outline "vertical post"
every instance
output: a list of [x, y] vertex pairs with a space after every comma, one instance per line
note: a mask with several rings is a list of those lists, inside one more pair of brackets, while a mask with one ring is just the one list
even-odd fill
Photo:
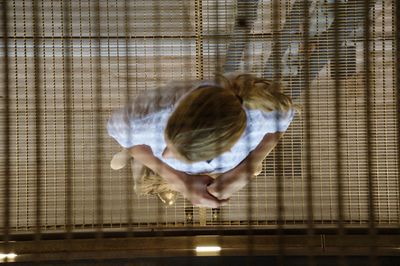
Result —
[[202, 7], [202, 0], [195, 0], [195, 29], [196, 51], [196, 78], [200, 80], [204, 79], [203, 66], [203, 27], [202, 14], [203, 16]]
[[304, 38], [304, 77], [302, 77], [304, 80], [305, 106], [305, 141], [306, 145], [305, 150], [306, 159], [305, 157], [306, 181], [306, 190], [307, 196], [306, 200], [307, 212], [307, 229], [308, 239], [307, 244], [309, 249], [308, 260], [308, 265], [315, 265], [315, 260], [314, 255], [315, 251], [312, 242], [314, 234], [313, 208], [312, 165], [312, 149], [311, 145], [312, 139], [311, 130], [311, 112], [310, 108], [311, 104], [310, 85], [310, 43], [309, 45], [310, 34], [309, 30], [310, 26], [310, 7], [309, 0], [303, 0], [303, 9], [302, 9], [304, 20], [304, 30], [303, 34]]
[[[215, 31], [211, 34], [215, 39], [215, 45], [214, 68], [214, 79], [217, 83], [221, 82], [221, 78], [219, 74], [221, 74], [220, 57], [220, 34], [219, 27], [220, 19], [219, 21], [220, 6], [218, 1], [214, 1], [213, 9], [216, 15], [215, 22], [215, 27], [216, 25]], [[215, 209], [211, 209], [211, 215], [212, 223], [215, 227], [216, 224], [216, 231], [218, 236], [217, 240], [218, 242], [218, 246], [223, 246], [223, 230], [221, 224], [221, 219], [222, 213], [220, 207]], [[218, 113], [212, 119], [217, 119], [221, 117], [222, 110], [218, 105]], [[222, 148], [218, 142], [215, 146], [216, 154], [220, 152]], [[208, 45], [212, 47], [212, 40], [208, 40]], [[222, 257], [219, 258], [218, 264], [222, 264]], [[222, 162], [218, 161], [216, 162], [219, 164]], [[217, 188], [220, 189], [220, 184]], [[205, 211], [206, 213], [206, 209], [204, 207]]]
[[341, 254], [339, 257], [339, 265], [344, 266], [345, 264], [344, 252], [343, 239], [344, 234], [343, 217], [343, 198], [342, 165], [342, 140], [341, 131], [342, 133], [341, 122], [342, 117], [341, 114], [341, 88], [340, 73], [342, 73], [341, 67], [340, 60], [339, 44], [341, 43], [341, 34], [340, 30], [342, 26], [341, 20], [341, 16], [339, 6], [339, 0], [334, 0], [334, 21], [333, 25], [334, 29], [334, 47], [333, 70], [334, 79], [335, 99], [335, 113], [336, 125], [335, 123], [336, 131], [336, 176], [338, 191], [338, 197], [337, 201], [338, 211], [338, 232], [340, 244]]
[[[162, 36], [161, 29], [161, 15], [162, 15], [160, 7], [162, 1], [152, 0], [152, 17], [153, 43], [154, 47], [153, 51], [154, 61], [154, 73], [155, 77], [156, 91], [157, 95], [163, 93], [160, 87], [161, 83], [162, 68], [161, 61], [161, 57], [162, 51], [161, 47], [162, 43], [161, 40]], [[157, 198], [157, 226], [159, 227], [163, 226], [163, 216], [164, 207], [161, 202]], [[165, 264], [164, 257], [164, 250], [160, 248], [160, 252], [158, 255], [160, 259], [156, 262], [161, 265]], [[158, 231], [157, 236], [160, 242], [162, 242], [164, 234], [162, 229]]]
[[[183, 61], [182, 63], [181, 76], [183, 76], [183, 80], [186, 82], [193, 79], [192, 76], [192, 62], [191, 58], [192, 54], [192, 36], [193, 30], [191, 26], [190, 8], [188, 7], [193, 3], [185, 0], [181, 0], [182, 9], [183, 15], [183, 20], [182, 29], [183, 31], [181, 41], [181, 56]], [[194, 215], [193, 211], [195, 207], [190, 203], [191, 206], [187, 207], [184, 205], [183, 210], [185, 217], [185, 222], [187, 235], [192, 235], [194, 220]], [[187, 251], [188, 249], [187, 255], [191, 257], [187, 264], [189, 265], [193, 265], [193, 249], [195, 245], [194, 241], [192, 237], [188, 237], [186, 241]]]
[[35, 155], [36, 159], [35, 174], [36, 181], [35, 200], [36, 205], [35, 206], [36, 210], [35, 212], [36, 216], [35, 227], [35, 240], [40, 242], [41, 238], [41, 203], [42, 181], [41, 183], [42, 176], [42, 172], [41, 165], [42, 167], [41, 148], [42, 136], [41, 129], [42, 125], [41, 108], [42, 107], [41, 94], [42, 93], [41, 88], [42, 83], [40, 71], [39, 43], [39, 26], [38, 19], [39, 9], [38, 0], [32, 0], [33, 10], [32, 18], [33, 28], [33, 48], [34, 80], [35, 102], [35, 127], [36, 131], [35, 136], [36, 151]]
[[[102, 68], [101, 63], [102, 63], [101, 56], [101, 32], [100, 9], [100, 0], [95, 1], [94, 23], [95, 43], [97, 51], [94, 62], [95, 68], [95, 97], [94, 101], [95, 105], [94, 109], [95, 123], [95, 146], [96, 159], [95, 163], [96, 165], [95, 169], [96, 187], [96, 212], [97, 234], [97, 238], [103, 238], [103, 184], [102, 167], [103, 143], [101, 133], [103, 129], [103, 125], [101, 117], [102, 107], [102, 99], [101, 95], [102, 89], [102, 78], [101, 72]], [[91, 35], [90, 38], [94, 38]]]
[[215, 56], [214, 61], [215, 59], [214, 65], [215, 63], [214, 70], [214, 74], [216, 81], [219, 77], [219, 76], [215, 74], [218, 73], [219, 74], [221, 70], [220, 61], [220, 51], [219, 46], [220, 42], [219, 29], [219, 22], [220, 24], [219, 17], [219, 3], [220, 2], [216, 1], [214, 3], [214, 8], [216, 16], [215, 21], [215, 26], [216, 28], [214, 33], [213, 34], [214, 38], [215, 36]]
[[370, 252], [370, 265], [377, 265], [376, 248], [376, 242], [375, 244], [376, 237], [375, 218], [374, 195], [373, 179], [372, 164], [372, 132], [371, 128], [372, 124], [371, 120], [371, 110], [372, 106], [371, 99], [371, 88], [370, 73], [371, 75], [370, 66], [371, 62], [370, 57], [370, 28], [371, 24], [370, 17], [370, 8], [371, 4], [370, 0], [363, 0], [364, 22], [363, 26], [364, 30], [363, 42], [364, 40], [364, 70], [365, 80], [366, 102], [365, 111], [366, 117], [367, 149], [367, 164], [368, 186], [368, 213], [369, 217]]
[[[257, 16], [258, 0], [246, 1], [239, 1], [237, 3], [238, 7], [237, 8], [238, 13], [237, 14], [236, 23], [235, 27], [242, 33], [235, 37], [241, 38], [239, 47], [243, 49], [239, 52], [241, 52], [242, 57], [240, 57], [244, 62], [244, 71], [248, 72], [249, 65], [248, 63], [250, 55], [249, 44], [250, 41], [249, 36], [252, 26]], [[253, 217], [253, 192], [252, 185], [249, 184], [247, 187], [247, 215], [248, 225], [247, 236], [248, 234], [247, 243], [247, 253], [248, 257], [247, 264], [252, 265], [254, 264], [253, 258], [254, 254], [254, 241], [252, 221]], [[248, 164], [248, 166], [246, 170], [248, 174], [254, 173], [254, 169], [252, 169], [252, 164]], [[250, 147], [251, 138], [248, 138], [247, 149], [249, 151]], [[238, 66], [239, 62], [236, 62]], [[229, 65], [225, 65], [228, 67]]]
[[[162, 92], [160, 87], [161, 83], [161, 75], [162, 73], [161, 56], [162, 51], [161, 47], [162, 43], [161, 40], [162, 36], [161, 29], [161, 14], [160, 5], [161, 1], [156, 0], [152, 0], [152, 18], [153, 42], [154, 47], [153, 52], [154, 62], [153, 60], [154, 67], [154, 71], [156, 90], [157, 96], [164, 92]], [[157, 210], [157, 223], [159, 227], [161, 223], [162, 225], [163, 207], [158, 199], [157, 204], [158, 209]]]
[[[126, 79], [126, 85], [124, 99], [125, 97], [125, 104], [128, 105], [131, 99], [130, 74], [131, 73], [130, 68], [130, 48], [129, 50], [130, 42], [130, 33], [129, 29], [130, 25], [130, 1], [124, 0], [125, 20], [124, 31], [125, 29], [125, 57]], [[126, 180], [126, 189], [127, 199], [126, 205], [127, 211], [126, 215], [127, 215], [128, 232], [128, 236], [133, 236], [133, 228], [132, 224], [133, 214], [133, 186], [134, 186], [132, 177], [128, 173]], [[129, 136], [133, 133], [129, 132]]]
[[[282, 157], [280, 145], [275, 148], [276, 162], [276, 185], [277, 217], [278, 250], [278, 261], [277, 265], [284, 265], [285, 245], [283, 234], [283, 214], [284, 216], [283, 188]], [[273, 34], [272, 32], [273, 40], [273, 50], [272, 52], [274, 56], [273, 61], [273, 82], [276, 84], [280, 83], [281, 79], [281, 44], [280, 21], [280, 0], [272, 0], [272, 20]], [[277, 115], [276, 120], [276, 125], [278, 125], [278, 121], [279, 117]]]
[[[4, 75], [3, 83], [4, 93], [3, 92], [4, 98], [4, 114], [4, 121], [3, 130], [4, 142], [3, 146], [5, 149], [3, 157], [4, 159], [4, 171], [3, 175], [4, 181], [3, 185], [4, 189], [3, 200], [3, 240], [5, 244], [6, 249], [10, 239], [10, 173], [10, 107], [9, 103], [10, 99], [10, 93], [9, 70], [9, 56], [8, 25], [8, 9], [7, 0], [2, 0], [2, 22], [3, 44], [3, 53]], [[5, 250], [4, 252], [8, 253], [9, 250]], [[16, 53], [14, 56], [17, 57]]]
[[72, 43], [71, 38], [72, 38], [70, 30], [70, 12], [71, 14], [70, 5], [70, 1], [63, 1], [63, 27], [63, 44], [62, 42], [64, 53], [62, 56], [64, 57], [64, 84], [65, 99], [66, 117], [65, 115], [66, 131], [65, 156], [66, 162], [66, 232], [66, 237], [69, 241], [72, 237], [72, 168], [71, 169], [72, 161], [72, 141], [71, 137], [72, 119], [72, 111], [71, 97], [72, 93], [71, 86], [71, 75], [72, 71], [71, 56], [71, 45]]
[[[395, 63], [396, 73], [396, 96], [397, 118], [397, 152], [398, 164], [397, 162], [398, 168], [398, 174], [400, 174], [400, 165], [399, 161], [400, 155], [400, 67], [398, 63]], [[395, 27], [394, 31], [396, 36], [395, 37], [395, 54], [396, 52], [395, 62], [400, 62], [400, 30], [399, 32], [400, 26], [400, 5], [398, 2], [394, 2], [395, 7], [395, 11], [394, 15], [395, 23], [394, 25]], [[400, 181], [398, 184], [398, 200], [399, 204], [398, 207], [400, 204]], [[400, 212], [398, 216], [399, 221], [398, 222], [400, 226]]]

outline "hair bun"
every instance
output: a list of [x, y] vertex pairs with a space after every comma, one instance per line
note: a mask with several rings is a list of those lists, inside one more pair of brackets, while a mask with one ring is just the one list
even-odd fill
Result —
[[250, 109], [260, 109], [267, 112], [277, 110], [286, 112], [291, 108], [292, 104], [291, 99], [281, 92], [281, 85], [270, 80], [262, 78], [259, 78], [249, 73], [229, 73], [221, 79], [225, 88], [230, 90], [239, 100], [241, 104]]

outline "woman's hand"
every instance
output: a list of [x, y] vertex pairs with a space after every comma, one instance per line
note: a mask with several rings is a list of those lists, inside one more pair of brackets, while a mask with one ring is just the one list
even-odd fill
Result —
[[219, 176], [214, 182], [207, 187], [207, 190], [211, 195], [220, 200], [224, 200], [228, 199], [235, 193], [244, 187], [248, 182], [248, 178], [244, 177], [246, 175], [236, 176], [236, 178], [231, 178], [230, 175], [226, 175], [222, 174], [224, 175]]
[[227, 200], [219, 200], [207, 192], [207, 186], [213, 182], [213, 180], [210, 176], [204, 175], [190, 175], [184, 172], [178, 171], [172, 168], [153, 155], [151, 148], [145, 145], [138, 145], [132, 147], [128, 150], [131, 156], [149, 168], [162, 177], [177, 191], [181, 193], [186, 198], [191, 201], [194, 205], [198, 206], [216, 208], [223, 204]]
[[212, 195], [218, 199], [223, 200], [228, 199], [235, 193], [240, 190], [247, 185], [252, 176], [258, 175], [261, 171], [262, 167], [260, 163], [254, 170], [248, 167], [243, 166], [243, 165], [223, 174], [213, 181], [214, 182], [207, 187], [208, 192]]
[[217, 198], [222, 200], [231, 197], [232, 194], [238, 191], [244, 187], [251, 179], [255, 175], [257, 175], [261, 172], [262, 168], [261, 166], [264, 159], [272, 150], [276, 145], [284, 133], [278, 132], [266, 134], [263, 139], [251, 153], [237, 166], [233, 169], [223, 174], [216, 179], [207, 189], [210, 194]]
[[205, 175], [185, 175], [185, 187], [183, 191], [181, 191], [184, 197], [191, 201], [195, 206], [204, 207], [217, 208], [228, 201], [226, 200], [220, 200], [210, 194], [207, 190], [207, 186], [211, 184], [215, 180], [209, 176]]

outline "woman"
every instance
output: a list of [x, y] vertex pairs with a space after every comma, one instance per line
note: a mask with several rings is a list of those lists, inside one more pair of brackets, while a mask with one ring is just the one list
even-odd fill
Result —
[[138, 97], [135, 102], [113, 113], [108, 123], [108, 132], [126, 151], [114, 157], [112, 164], [113, 169], [121, 168], [130, 156], [145, 167], [145, 173], [156, 185], [152, 192], [160, 193], [166, 187], [180, 193], [195, 205], [215, 208], [226, 202], [232, 194], [244, 187], [252, 177], [260, 172], [262, 161], [276, 145], [283, 132], [287, 129], [293, 118], [295, 112], [291, 99], [280, 91], [279, 85], [250, 74], [231, 73], [220, 77], [220, 81], [209, 81], [172, 83], [154, 96]]

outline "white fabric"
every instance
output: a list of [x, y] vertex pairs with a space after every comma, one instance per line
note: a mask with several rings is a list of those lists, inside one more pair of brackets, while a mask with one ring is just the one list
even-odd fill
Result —
[[164, 131], [169, 117], [173, 110], [172, 106], [140, 118], [136, 118], [129, 121], [124, 121], [124, 113], [127, 109], [122, 109], [114, 112], [108, 123], [107, 127], [109, 135], [115, 139], [122, 147], [129, 148], [136, 145], [148, 145], [152, 150], [154, 155], [168, 165], [177, 170], [191, 174], [210, 173], [224, 173], [236, 167], [240, 162], [244, 160], [251, 151], [255, 149], [267, 133], [283, 132], [286, 131], [294, 116], [295, 112], [293, 108], [288, 113], [266, 112], [259, 110], [245, 110], [247, 115], [247, 126], [244, 133], [230, 151], [224, 153], [211, 161], [197, 162], [191, 164], [185, 163], [175, 159], [166, 159], [161, 156], [166, 147], [166, 143], [164, 137]]

